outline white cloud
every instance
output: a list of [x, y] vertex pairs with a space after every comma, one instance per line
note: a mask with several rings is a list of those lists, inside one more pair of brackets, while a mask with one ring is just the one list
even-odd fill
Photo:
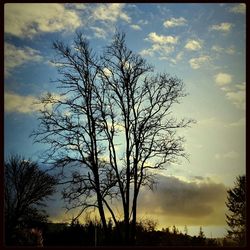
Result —
[[131, 28], [135, 30], [141, 30], [141, 27], [139, 25], [133, 24], [129, 26], [131, 27]]
[[24, 3], [18, 4], [9, 3], [11, 4], [5, 4], [5, 16], [4, 29], [6, 33], [20, 37], [29, 37], [31, 38], [37, 34], [44, 32], [73, 31], [81, 25], [81, 21], [76, 12], [72, 10], [66, 9], [64, 4], [46, 4], [44, 3], [40, 4], [35, 3], [29, 4]]
[[30, 113], [38, 111], [42, 106], [34, 103], [38, 102], [38, 98], [37, 98], [33, 96], [23, 96], [13, 93], [5, 93], [4, 96], [4, 108], [5, 112], [11, 112], [26, 113]]
[[128, 23], [132, 22], [131, 21], [131, 19], [128, 15], [123, 9], [125, 6], [125, 4], [117, 3], [109, 3], [105, 4], [98, 4], [96, 5], [97, 7], [93, 9], [93, 13], [92, 14], [94, 19], [96, 20], [100, 20], [104, 21], [113, 22], [113, 23], [117, 21], [120, 19]]
[[223, 48], [217, 45], [213, 45], [211, 49], [212, 50], [219, 53], [226, 53], [230, 55], [233, 55], [235, 53], [235, 49], [234, 46], [231, 46], [227, 48]]
[[230, 12], [238, 14], [245, 14], [246, 12], [246, 5], [245, 3], [241, 3], [236, 5], [235, 6], [230, 8], [229, 11]]
[[142, 19], [137, 22], [142, 25], [147, 25], [149, 22], [146, 20], [145, 20]]
[[177, 64], [177, 61], [178, 63], [181, 59], [182, 60], [184, 54], [182, 51], [178, 53], [174, 59], [173, 56], [170, 60], [172, 63]]
[[197, 50], [198, 50], [202, 48], [201, 43], [198, 41], [194, 40], [190, 40], [186, 43], [185, 48], [189, 50], [194, 50], [192, 51]]
[[190, 59], [189, 62], [190, 66], [194, 69], [198, 69], [199, 68], [205, 63], [209, 62], [210, 58], [209, 56], [200, 56], [202, 57], [194, 58]]
[[169, 28], [179, 26], [183, 26], [187, 24], [187, 20], [185, 18], [181, 17], [179, 18], [172, 18], [168, 20], [165, 21], [163, 25], [167, 28]]
[[11, 44], [7, 43], [5, 43], [4, 54], [5, 72], [6, 76], [8, 76], [14, 68], [18, 67], [28, 62], [38, 62], [42, 60], [42, 56], [40, 55], [40, 51], [27, 47], [19, 48]]
[[[26, 95], [28, 96], [21, 95], [11, 92], [5, 92], [4, 95], [4, 111], [7, 112], [15, 112], [20, 113], [27, 114], [39, 111], [39, 110], [44, 109], [44, 104], [39, 103], [39, 98], [31, 95]], [[52, 97], [55, 101], [56, 100], [62, 99], [60, 98], [62, 97], [56, 94], [52, 94], [51, 99]], [[50, 104], [47, 108], [48, 108], [52, 107], [51, 106]]]
[[224, 22], [216, 25], [212, 25], [210, 28], [210, 30], [218, 31], [223, 32], [229, 32], [231, 29], [233, 25], [230, 23]]
[[107, 35], [106, 30], [103, 29], [98, 27], [92, 26], [93, 27], [89, 27], [94, 31], [94, 36], [98, 38], [102, 38], [105, 39]]
[[234, 151], [229, 151], [231, 152], [227, 152], [222, 154], [216, 154], [215, 157], [217, 160], [224, 159], [235, 159], [239, 157], [239, 153], [238, 153]]
[[[245, 110], [246, 88], [246, 84], [244, 81], [243, 83], [230, 86], [229, 84], [230, 84], [232, 80], [232, 76], [228, 74], [224, 73], [220, 73], [216, 75], [215, 76], [215, 80], [216, 82], [225, 93], [226, 98], [233, 103], [236, 107], [240, 109]], [[226, 88], [225, 86], [226, 84]]]
[[219, 86], [223, 86], [228, 84], [231, 83], [232, 79], [232, 76], [231, 75], [226, 73], [221, 73], [221, 72], [219, 73], [214, 76], [215, 80], [215, 81]]
[[153, 44], [152, 45], [150, 48], [142, 50], [140, 53], [141, 55], [146, 56], [152, 56], [156, 54], [154, 53], [157, 53], [160, 59], [168, 59], [166, 56], [172, 52], [173, 52], [175, 48], [174, 45], [175, 44], [178, 42], [178, 37], [169, 36], [159, 35], [154, 32], [151, 32], [145, 40], [149, 41]]
[[152, 56], [156, 53], [158, 53], [161, 57], [161, 59], [166, 59], [167, 57], [165, 56], [174, 51], [174, 46], [170, 45], [169, 47], [169, 45], [153, 44], [151, 48], [145, 49], [140, 52], [141, 55], [144, 56]]
[[159, 35], [154, 32], [150, 32], [152, 33], [149, 33], [148, 38], [145, 39], [148, 40], [154, 43], [163, 44], [176, 44], [178, 41], [178, 37], [170, 36]]
[[226, 93], [226, 95], [227, 99], [231, 101], [236, 107], [241, 109], [245, 109], [245, 96], [246, 94], [244, 90], [240, 90], [236, 91], [230, 91]]

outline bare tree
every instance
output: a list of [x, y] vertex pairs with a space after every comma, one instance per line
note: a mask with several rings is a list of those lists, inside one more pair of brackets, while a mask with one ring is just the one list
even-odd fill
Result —
[[108, 207], [105, 197], [110, 194], [109, 191], [115, 184], [113, 179], [107, 178], [109, 174], [109, 167], [102, 158], [105, 152], [105, 137], [102, 132], [102, 128], [98, 124], [100, 118], [99, 105], [97, 95], [98, 89], [101, 83], [98, 78], [98, 71], [96, 57], [83, 37], [79, 32], [72, 46], [64, 44], [60, 42], [54, 42], [54, 48], [57, 53], [57, 57], [54, 62], [58, 67], [59, 72], [62, 78], [58, 80], [59, 88], [63, 90], [60, 96], [56, 98], [52, 94], [42, 97], [41, 102], [45, 105], [45, 109], [41, 111], [39, 119], [41, 121], [39, 129], [32, 134], [35, 138], [35, 142], [50, 144], [50, 148], [45, 152], [46, 158], [45, 162], [53, 164], [58, 167], [70, 169], [70, 176], [66, 176], [62, 170], [63, 184], [68, 184], [64, 190], [63, 196], [69, 203], [68, 209], [77, 208], [81, 208], [76, 219], [83, 213], [85, 209], [93, 207], [98, 209], [104, 230], [107, 234], [107, 225], [105, 215], [103, 202]]
[[[110, 103], [111, 130], [107, 123], [105, 127], [109, 144], [110, 164], [115, 171], [123, 203], [126, 241], [135, 242], [136, 229], [137, 201], [140, 189], [142, 185], [147, 185], [151, 187], [153, 182], [155, 181], [154, 174], [156, 170], [164, 169], [168, 164], [176, 161], [178, 157], [185, 157], [183, 145], [184, 138], [176, 135], [176, 130], [187, 127], [193, 120], [185, 120], [177, 121], [172, 115], [172, 107], [176, 103], [185, 95], [183, 82], [178, 78], [169, 76], [168, 74], [159, 74], [155, 76], [152, 74], [153, 68], [147, 64], [145, 60], [128, 49], [125, 43], [125, 34], [121, 33], [117, 33], [114, 37], [113, 42], [105, 51], [102, 61], [102, 65], [105, 70], [101, 70], [102, 79], [105, 83], [104, 87], [109, 97], [112, 101], [112, 106]], [[119, 125], [123, 128], [124, 146], [123, 151], [125, 155], [121, 167], [117, 161], [114, 137], [112, 133], [115, 129], [115, 124], [114, 120], [119, 121]], [[130, 219], [132, 215], [132, 224], [130, 229]], [[104, 121], [108, 119], [103, 115]], [[131, 196], [132, 198], [131, 205], [130, 202]], [[119, 173], [118, 169], [122, 169]]]
[[15, 232], [22, 228], [28, 227], [35, 223], [47, 222], [47, 215], [38, 208], [38, 206], [45, 205], [44, 201], [55, 191], [56, 179], [43, 171], [39, 169], [38, 165], [33, 162], [25, 160], [18, 156], [13, 156], [3, 165], [5, 166], [4, 179], [4, 188], [5, 200], [4, 204], [5, 208], [5, 216], [6, 240], [8, 244], [12, 244], [15, 236]]
[[124, 242], [133, 244], [135, 240], [136, 228], [137, 200], [141, 186], [146, 185], [151, 186], [155, 182], [154, 173], [158, 170], [164, 169], [168, 164], [174, 162], [180, 157], [185, 156], [183, 145], [183, 138], [176, 135], [176, 129], [187, 127], [192, 121], [188, 120], [177, 121], [172, 115], [172, 106], [185, 96], [183, 83], [180, 79], [164, 74], [153, 75], [153, 68], [147, 64], [145, 60], [127, 48], [125, 42], [125, 35], [117, 32], [114, 37], [111, 45], [106, 47], [102, 55], [98, 58], [89, 47], [88, 43], [81, 34], [78, 34], [73, 46], [66, 46], [60, 42], [54, 43], [54, 47], [60, 57], [56, 61], [62, 78], [58, 79], [59, 87], [64, 90], [58, 98], [50, 94], [41, 100], [47, 108], [40, 111], [40, 127], [33, 134], [36, 142], [49, 143], [50, 147], [46, 153], [47, 161], [63, 168], [70, 167], [72, 176], [63, 182], [69, 184], [64, 193], [64, 198], [68, 200], [71, 205], [69, 208], [81, 207], [79, 217], [86, 208], [93, 207], [98, 208], [104, 231], [107, 227], [104, 209], [109, 211], [116, 226], [120, 227], [112, 205], [112, 199], [121, 200], [125, 229], [125, 237]]

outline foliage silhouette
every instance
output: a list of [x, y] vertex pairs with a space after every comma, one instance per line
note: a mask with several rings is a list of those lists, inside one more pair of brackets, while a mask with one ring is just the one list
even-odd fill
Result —
[[[102, 223], [98, 222], [89, 221], [84, 224], [80, 224], [79, 221], [74, 221], [68, 226], [65, 224], [48, 224], [47, 230], [44, 231], [44, 246], [96, 246], [103, 246], [106, 242], [104, 238]], [[192, 236], [185, 234], [180, 233], [178, 229], [175, 226], [175, 232], [168, 229], [164, 229], [161, 231], [156, 230], [156, 228], [150, 227], [148, 226], [149, 222], [152, 226], [155, 222], [151, 220], [141, 221], [137, 224], [137, 237], [136, 246], [221, 246], [215, 239], [207, 239], [204, 237], [196, 236]], [[108, 227], [108, 231], [110, 236], [109, 246], [122, 246], [122, 242], [119, 236], [118, 230], [115, 226], [113, 227]], [[119, 222], [123, 225], [125, 223]], [[52, 229], [54, 225], [54, 229]]]
[[27, 235], [26, 229], [38, 227], [42, 227], [47, 220], [47, 216], [45, 212], [38, 207], [45, 206], [44, 201], [55, 191], [56, 179], [38, 168], [38, 164], [17, 156], [11, 156], [4, 164], [4, 190], [5, 198], [4, 202], [5, 212], [5, 240], [7, 245], [19, 245], [28, 243], [29, 242], [24, 240]]
[[227, 191], [228, 197], [227, 195], [227, 200], [226, 204], [228, 208], [230, 214], [226, 214], [226, 219], [227, 223], [230, 228], [230, 230], [228, 230], [228, 237], [233, 240], [240, 246], [244, 246], [246, 243], [246, 177], [244, 176], [238, 176], [236, 179], [235, 186]]

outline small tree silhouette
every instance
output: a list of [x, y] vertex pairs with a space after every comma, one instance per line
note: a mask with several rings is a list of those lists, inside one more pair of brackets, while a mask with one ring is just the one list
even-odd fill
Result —
[[45, 199], [55, 191], [56, 179], [38, 168], [38, 164], [17, 156], [11, 156], [8, 161], [4, 165], [5, 171], [4, 175], [5, 181], [4, 179], [5, 209], [5, 240], [8, 245], [12, 245], [25, 244], [25, 242], [19, 242], [18, 236], [23, 229], [35, 227], [39, 224], [47, 221], [47, 216], [44, 211], [39, 210], [38, 206], [45, 205], [44, 203]]

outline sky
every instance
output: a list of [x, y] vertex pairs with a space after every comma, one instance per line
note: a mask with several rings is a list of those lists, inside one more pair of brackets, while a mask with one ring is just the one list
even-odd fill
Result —
[[[226, 190], [233, 186], [237, 176], [245, 174], [246, 169], [245, 156], [245, 141], [246, 39], [246, 4], [176, 4], [172, 3], [116, 4], [12, 4], [4, 5], [4, 155], [6, 160], [11, 154], [19, 154], [41, 163], [40, 154], [46, 149], [46, 145], [34, 144], [29, 134], [38, 127], [37, 114], [40, 107], [35, 103], [41, 95], [49, 91], [56, 94], [58, 90], [53, 82], [58, 75], [55, 65], [51, 62], [56, 54], [52, 47], [53, 41], [58, 40], [71, 44], [76, 31], [81, 31], [89, 41], [92, 48], [97, 52], [110, 43], [116, 28], [125, 32], [128, 48], [139, 54], [155, 67], [155, 72], [165, 72], [183, 79], [188, 94], [175, 109], [175, 115], [179, 118], [185, 117], [195, 119], [196, 123], [190, 128], [180, 132], [186, 139], [185, 145], [186, 151], [189, 155], [189, 160], [183, 160], [178, 164], [172, 165], [158, 175], [158, 185], [153, 192], [142, 188], [139, 200], [138, 216], [143, 219], [150, 218], [156, 219], [159, 228], [176, 225], [182, 232], [187, 224], [190, 234], [197, 235], [201, 225], [207, 237], [220, 237], [226, 234], [225, 212]], [[50, 204], [50, 218], [55, 221], [62, 221], [69, 217], [62, 208], [63, 204], [58, 195]]]

